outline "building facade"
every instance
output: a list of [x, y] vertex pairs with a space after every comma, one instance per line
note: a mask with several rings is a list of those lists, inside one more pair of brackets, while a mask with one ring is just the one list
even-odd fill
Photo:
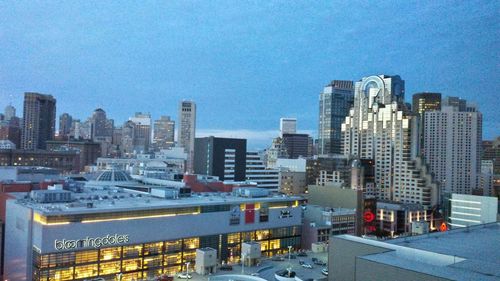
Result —
[[70, 135], [71, 131], [72, 121], [73, 121], [72, 116], [67, 113], [63, 113], [63, 114], [59, 116], [59, 128], [58, 133], [59, 137], [67, 137]]
[[297, 133], [297, 119], [295, 118], [280, 118], [280, 135], [282, 138], [283, 134], [293, 134]]
[[23, 120], [23, 127], [21, 143], [21, 148], [27, 150], [46, 149], [46, 140], [51, 140], [54, 138], [55, 130], [56, 108], [56, 99], [50, 95], [46, 95], [38, 93], [33, 93], [27, 92], [24, 97]]
[[452, 229], [457, 228], [462, 228], [482, 224], [492, 223], [497, 221], [498, 207], [498, 197], [480, 196], [461, 194], [452, 194], [450, 201], [451, 209], [451, 213], [449, 219], [449, 224]]
[[103, 197], [107, 192], [101, 194], [97, 191], [77, 194], [62, 190], [32, 193], [29, 198], [8, 201], [6, 233], [6, 279], [19, 281], [78, 280], [101, 278], [108, 281], [118, 278], [123, 281], [153, 278], [163, 274], [172, 275], [185, 270], [189, 261], [191, 270], [195, 267], [197, 249], [209, 247], [217, 250], [217, 261], [233, 263], [240, 260], [242, 242], [255, 241], [260, 242], [261, 252], [265, 257], [288, 252], [288, 245], [295, 249], [300, 248], [301, 210], [298, 197], [274, 198], [270, 197], [248, 198], [235, 195], [222, 197], [214, 194], [208, 197], [192, 197], [173, 200], [144, 194], [140, 197], [125, 191], [116, 194], [125, 198], [119, 200], [110, 198], [100, 200], [74, 201], [80, 197]]
[[260, 153], [255, 151], [251, 152], [246, 152], [246, 180], [248, 181], [257, 183], [257, 187], [277, 190], [279, 186], [279, 170], [266, 168], [264, 162]]
[[174, 143], [175, 131], [175, 121], [171, 120], [170, 116], [161, 116], [159, 120], [155, 120], [154, 125], [154, 131], [153, 144], [155, 150], [168, 149], [174, 146], [175, 142]]
[[179, 116], [178, 120], [179, 124], [178, 139], [178, 145], [184, 148], [186, 153], [188, 154], [187, 168], [187, 172], [194, 172], [194, 162], [195, 144], [196, 122], [196, 104], [192, 101], [181, 101], [179, 108]]
[[318, 140], [318, 155], [331, 154], [341, 154], [341, 126], [349, 112], [349, 111], [353, 104], [354, 96], [354, 89], [352, 81], [337, 80], [333, 80], [330, 84], [325, 87], [319, 97], [319, 117]]
[[[473, 190], [479, 188], [481, 163], [482, 119], [482, 115], [474, 106], [462, 106], [461, 103], [443, 103], [441, 111], [433, 111], [425, 112], [424, 117], [424, 151], [425, 160], [434, 176], [436, 180], [440, 183], [442, 192], [449, 194], [454, 193], [467, 194], [471, 194]], [[462, 112], [460, 108], [466, 109]]]
[[42, 151], [20, 150], [16, 150], [0, 150], [0, 166], [39, 166], [58, 169], [59, 171], [67, 173], [72, 172], [80, 172], [79, 159], [79, 154], [75, 151]]
[[288, 158], [295, 159], [302, 157], [305, 158], [311, 156], [309, 147], [310, 145], [310, 138], [308, 134], [283, 134], [283, 143], [287, 153]]
[[211, 137], [200, 138], [196, 138], [195, 143], [195, 148], [196, 160], [194, 164], [194, 171], [196, 174], [216, 176], [221, 180], [242, 181], [246, 181], [246, 139], [221, 138], [210, 136]]
[[438, 188], [431, 175], [427, 171], [423, 161], [417, 156], [418, 146], [418, 123], [416, 119], [407, 108], [404, 102], [404, 81], [398, 76], [391, 76], [382, 75], [366, 77], [355, 84], [355, 92], [354, 105], [342, 126], [343, 140], [343, 153], [359, 159], [374, 159], [375, 187], [377, 199], [408, 203], [418, 203], [430, 208], [438, 204], [439, 200]]
[[138, 153], [146, 153], [149, 151], [149, 147], [151, 142], [151, 129], [152, 124], [151, 115], [148, 113], [136, 112], [134, 116], [129, 118], [129, 121], [132, 121], [134, 125], [134, 135], [133, 140], [134, 150]]

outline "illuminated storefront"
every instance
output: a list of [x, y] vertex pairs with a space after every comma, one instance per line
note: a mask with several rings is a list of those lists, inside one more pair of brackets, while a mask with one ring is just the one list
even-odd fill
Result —
[[[300, 248], [301, 232], [301, 211], [297, 197], [282, 197], [246, 198], [214, 195], [210, 198], [189, 198], [172, 201], [150, 197], [120, 202], [99, 210], [99, 205], [92, 208], [77, 207], [71, 209], [68, 204], [61, 204], [64, 208], [52, 203], [49, 211], [41, 204], [27, 203], [21, 200], [9, 202], [6, 231], [6, 279], [13, 280], [51, 281], [56, 280], [87, 280], [99, 277], [108, 280], [134, 280], [150, 278], [165, 274], [171, 275], [185, 270], [188, 263], [190, 270], [194, 270], [197, 249], [207, 247], [216, 249], [219, 262], [238, 262], [241, 255], [241, 244], [250, 241], [258, 241], [261, 245], [262, 255], [271, 256], [287, 252], [289, 245], [296, 249]], [[26, 260], [26, 264], [19, 264], [19, 260]], [[21, 223], [18, 218], [29, 218]], [[13, 268], [14, 260], [19, 266]]]

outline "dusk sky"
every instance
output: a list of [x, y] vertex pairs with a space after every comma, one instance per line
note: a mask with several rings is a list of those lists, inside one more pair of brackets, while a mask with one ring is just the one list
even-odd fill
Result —
[[324, 86], [332, 79], [358, 80], [365, 76], [378, 74], [399, 75], [406, 81], [406, 100], [415, 92], [431, 91], [464, 98], [477, 103], [483, 114], [484, 139], [490, 139], [500, 134], [500, 93], [494, 84], [499, 80], [500, 20], [500, 1], [374, 1], [74, 1], [1, 1], [0, 9], [0, 110], [11, 102], [17, 109], [18, 116], [22, 114], [23, 92], [30, 91], [51, 94], [57, 98], [57, 115], [67, 112], [77, 118], [86, 119], [96, 107], [102, 107], [118, 126], [137, 111], [150, 112], [154, 119], [167, 114], [177, 120], [179, 100], [195, 100], [198, 108], [197, 122], [198, 136], [209, 134], [249, 138], [251, 148], [264, 148], [277, 133], [280, 117], [297, 117], [299, 129], [316, 135], [318, 123], [318, 97]]

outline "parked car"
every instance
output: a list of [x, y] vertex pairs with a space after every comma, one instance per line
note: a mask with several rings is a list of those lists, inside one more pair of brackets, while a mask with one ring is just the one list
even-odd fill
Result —
[[314, 264], [322, 266], [326, 266], [326, 262], [325, 262], [321, 260], [318, 260], [314, 261]]
[[314, 267], [310, 264], [308, 263], [304, 263], [300, 265], [305, 268], [311, 269]]
[[183, 279], [191, 279], [192, 277], [190, 274], [186, 273], [178, 273], [177, 276], [178, 278]]
[[326, 276], [328, 276], [328, 269], [327, 268], [323, 268], [321, 271], [322, 274]]
[[231, 271], [233, 269], [232, 266], [233, 265], [225, 264], [220, 266], [220, 270], [225, 271]]
[[301, 265], [305, 263], [303, 260], [299, 260], [299, 265]]
[[306, 252], [304, 251], [302, 251], [298, 253], [297, 256], [304, 257], [308, 256]]

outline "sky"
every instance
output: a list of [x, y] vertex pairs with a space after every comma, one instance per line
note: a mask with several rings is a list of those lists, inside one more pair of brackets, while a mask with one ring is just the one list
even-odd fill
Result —
[[335, 79], [359, 81], [362, 77], [379, 74], [399, 75], [406, 81], [406, 99], [410, 102], [412, 93], [426, 91], [461, 97], [477, 103], [483, 114], [483, 138], [490, 139], [500, 134], [500, 116], [497, 112], [500, 93], [493, 84], [499, 80], [500, 20], [500, 1], [478, 1], [4, 1], [0, 2], [0, 109], [11, 103], [22, 114], [23, 93], [29, 91], [50, 94], [57, 98], [57, 115], [67, 112], [77, 118], [86, 119], [94, 109], [101, 107], [120, 125], [137, 111], [150, 112], [154, 119], [166, 114], [177, 120], [179, 103], [182, 99], [195, 101], [197, 105], [197, 134], [248, 138], [250, 147], [261, 148], [267, 147], [278, 133], [280, 117], [297, 117], [299, 131], [317, 135], [319, 95], [325, 85]]

